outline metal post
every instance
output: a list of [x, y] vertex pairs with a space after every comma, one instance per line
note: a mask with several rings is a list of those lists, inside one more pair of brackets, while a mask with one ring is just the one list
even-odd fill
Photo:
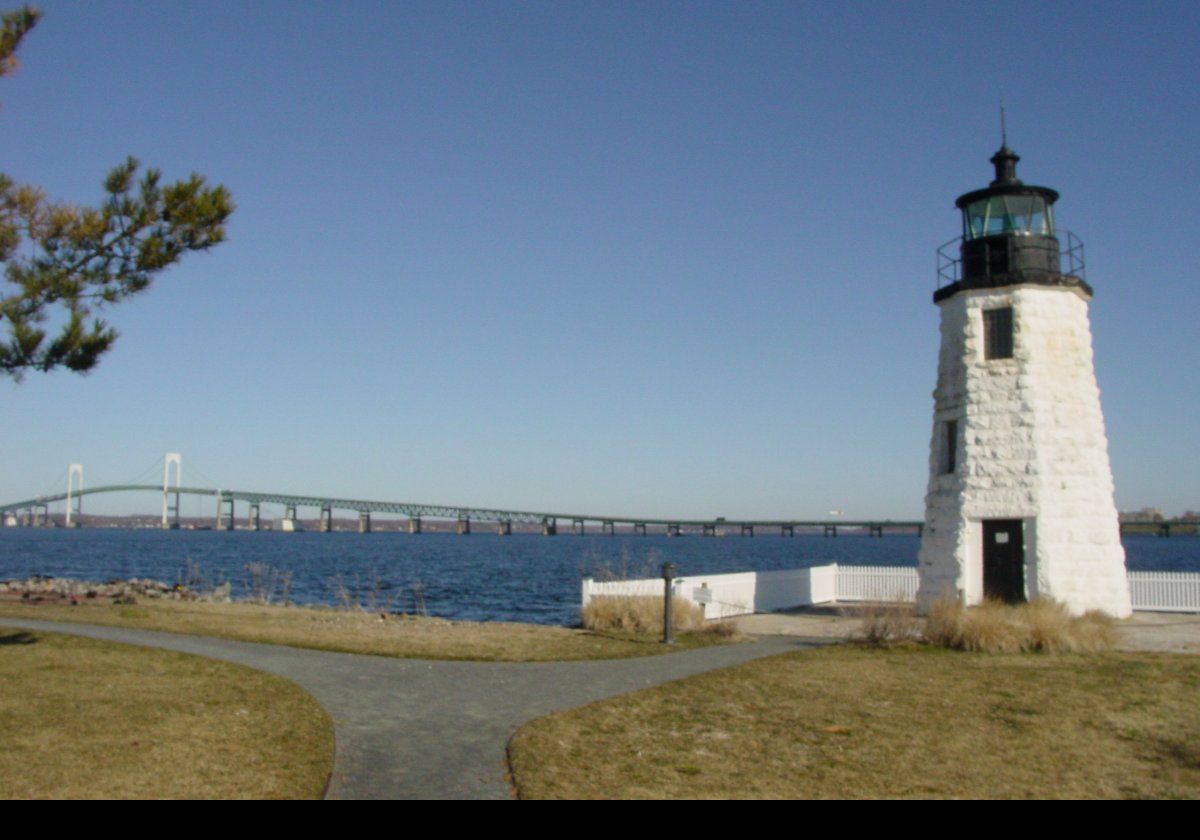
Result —
[[662, 573], [664, 581], [664, 615], [663, 644], [674, 644], [672, 629], [673, 617], [672, 613], [673, 601], [673, 582], [676, 567], [673, 563], [667, 562], [662, 565]]

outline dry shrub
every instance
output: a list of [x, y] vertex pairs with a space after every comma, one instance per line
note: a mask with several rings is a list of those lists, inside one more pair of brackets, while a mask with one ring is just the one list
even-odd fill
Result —
[[[655, 596], [609, 596], [594, 596], [581, 611], [582, 624], [586, 629], [599, 632], [620, 632], [638, 634], [661, 634], [663, 630], [663, 598]], [[677, 631], [689, 631], [706, 629], [702, 609], [690, 601], [676, 596], [672, 603], [672, 628]]]
[[901, 601], [871, 604], [859, 608], [848, 614], [861, 618], [860, 628], [852, 635], [851, 639], [873, 645], [885, 645], [921, 639], [921, 621], [916, 612], [915, 604]]
[[1010, 605], [989, 600], [976, 607], [967, 608], [954, 598], [945, 598], [933, 603], [926, 620], [924, 638], [927, 642], [953, 649], [994, 653], [1011, 653], [1025, 651], [1052, 652], [1093, 652], [1111, 648], [1117, 638], [1114, 619], [1096, 611], [1091, 611], [1080, 616], [1072, 616], [1064, 605], [1052, 599], [1042, 598], [1026, 604]]
[[709, 621], [705, 620], [703, 625], [692, 632], [713, 636], [724, 639], [741, 639], [742, 635], [735, 624], [731, 621], [719, 620]]
[[1079, 616], [1072, 616], [1063, 604], [1049, 599], [1038, 599], [1025, 606], [1033, 650], [1095, 652], [1112, 648], [1117, 639], [1116, 623], [1113, 618], [1097, 610], [1091, 610]]
[[935, 600], [927, 612], [922, 636], [923, 640], [931, 644], [953, 649], [963, 648], [961, 634], [964, 608], [958, 600], [948, 596]]

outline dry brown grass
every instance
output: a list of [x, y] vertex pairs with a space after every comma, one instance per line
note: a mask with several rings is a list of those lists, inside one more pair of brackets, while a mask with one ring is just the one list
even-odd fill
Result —
[[[621, 596], [609, 595], [593, 597], [581, 611], [582, 624], [586, 629], [602, 632], [616, 631], [626, 633], [663, 634], [663, 598], [651, 596]], [[675, 596], [672, 600], [672, 626], [675, 631], [687, 631], [699, 629], [705, 624], [702, 609], [685, 599]]]
[[[467, 622], [367, 613], [362, 611], [276, 606], [246, 603], [217, 604], [201, 602], [147, 601], [131, 606], [86, 602], [77, 606], [0, 602], [0, 616], [88, 623], [209, 636], [332, 651], [415, 658], [500, 661], [543, 661], [618, 658], [660, 654], [678, 649], [660, 645], [661, 625], [657, 635], [613, 634], [553, 626], [492, 622]], [[679, 641], [684, 648], [731, 641], [718, 633], [681, 633]]]
[[510, 745], [510, 760], [519, 794], [530, 798], [1197, 798], [1200, 790], [1200, 657], [1168, 654], [1115, 654], [982, 655], [914, 645], [886, 648], [840, 645], [760, 660], [542, 718], [520, 729]]
[[[663, 632], [663, 598], [651, 596], [594, 596], [581, 611], [581, 620], [584, 628], [597, 632], [631, 634], [659, 638]], [[674, 632], [692, 636], [707, 636], [732, 640], [739, 637], [734, 625], [727, 621], [706, 621], [702, 608], [685, 599], [675, 596], [672, 603], [672, 627]]]
[[332, 767], [334, 730], [326, 713], [312, 697], [285, 679], [240, 666], [183, 654], [60, 635], [0, 628], [0, 796], [7, 798], [320, 798]]
[[873, 645], [890, 645], [921, 639], [923, 623], [922, 619], [917, 615], [915, 603], [896, 601], [870, 604], [848, 610], [845, 614], [862, 619], [859, 628], [850, 636], [851, 640]]
[[1011, 605], [989, 601], [977, 607], [967, 608], [955, 599], [941, 599], [932, 605], [925, 623], [924, 639], [933, 644], [954, 649], [995, 653], [1036, 652], [1093, 652], [1111, 649], [1117, 638], [1116, 624], [1113, 619], [1099, 612], [1088, 612], [1081, 616], [1072, 616], [1065, 606], [1050, 599], [1038, 599], [1027, 604]]

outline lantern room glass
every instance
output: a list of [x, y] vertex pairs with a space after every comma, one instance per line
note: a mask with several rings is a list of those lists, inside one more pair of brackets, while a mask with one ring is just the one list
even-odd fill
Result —
[[964, 234], [966, 239], [972, 239], [1011, 234], [1053, 236], [1052, 209], [1040, 194], [1020, 194], [996, 195], [969, 204], [964, 210]]

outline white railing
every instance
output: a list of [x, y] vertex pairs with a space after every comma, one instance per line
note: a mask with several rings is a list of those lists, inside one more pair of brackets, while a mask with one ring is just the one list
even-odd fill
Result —
[[660, 578], [622, 580], [598, 582], [589, 578], [583, 580], [582, 602], [585, 607], [592, 597], [613, 596], [650, 596], [663, 597], [664, 580]]
[[[915, 570], [910, 568], [864, 567], [841, 567], [831, 564], [819, 567], [775, 571], [696, 575], [675, 579], [675, 594], [703, 607], [706, 617], [712, 619], [779, 610], [804, 605], [831, 603], [840, 600], [893, 600], [897, 597], [915, 597]], [[663, 580], [656, 578], [601, 582], [585, 578], [582, 585], [582, 605], [586, 605], [591, 598], [606, 596], [663, 596]], [[863, 574], [847, 573], [847, 569], [862, 570]]]
[[[675, 594], [703, 607], [706, 617], [712, 619], [812, 605], [845, 602], [912, 601], [917, 597], [918, 573], [914, 567], [831, 565], [791, 570], [689, 576], [675, 580]], [[1133, 609], [1141, 611], [1200, 612], [1200, 573], [1180, 572], [1128, 572]], [[663, 596], [662, 578], [598, 582], [586, 577], [582, 585], [582, 604], [597, 596]]]
[[1128, 574], [1133, 609], [1145, 611], [1200, 612], [1200, 574], [1185, 572], [1157, 572], [1135, 571]]
[[916, 601], [918, 578], [917, 569], [909, 567], [852, 566], [839, 565], [834, 567], [836, 576], [836, 601], [889, 601]]

